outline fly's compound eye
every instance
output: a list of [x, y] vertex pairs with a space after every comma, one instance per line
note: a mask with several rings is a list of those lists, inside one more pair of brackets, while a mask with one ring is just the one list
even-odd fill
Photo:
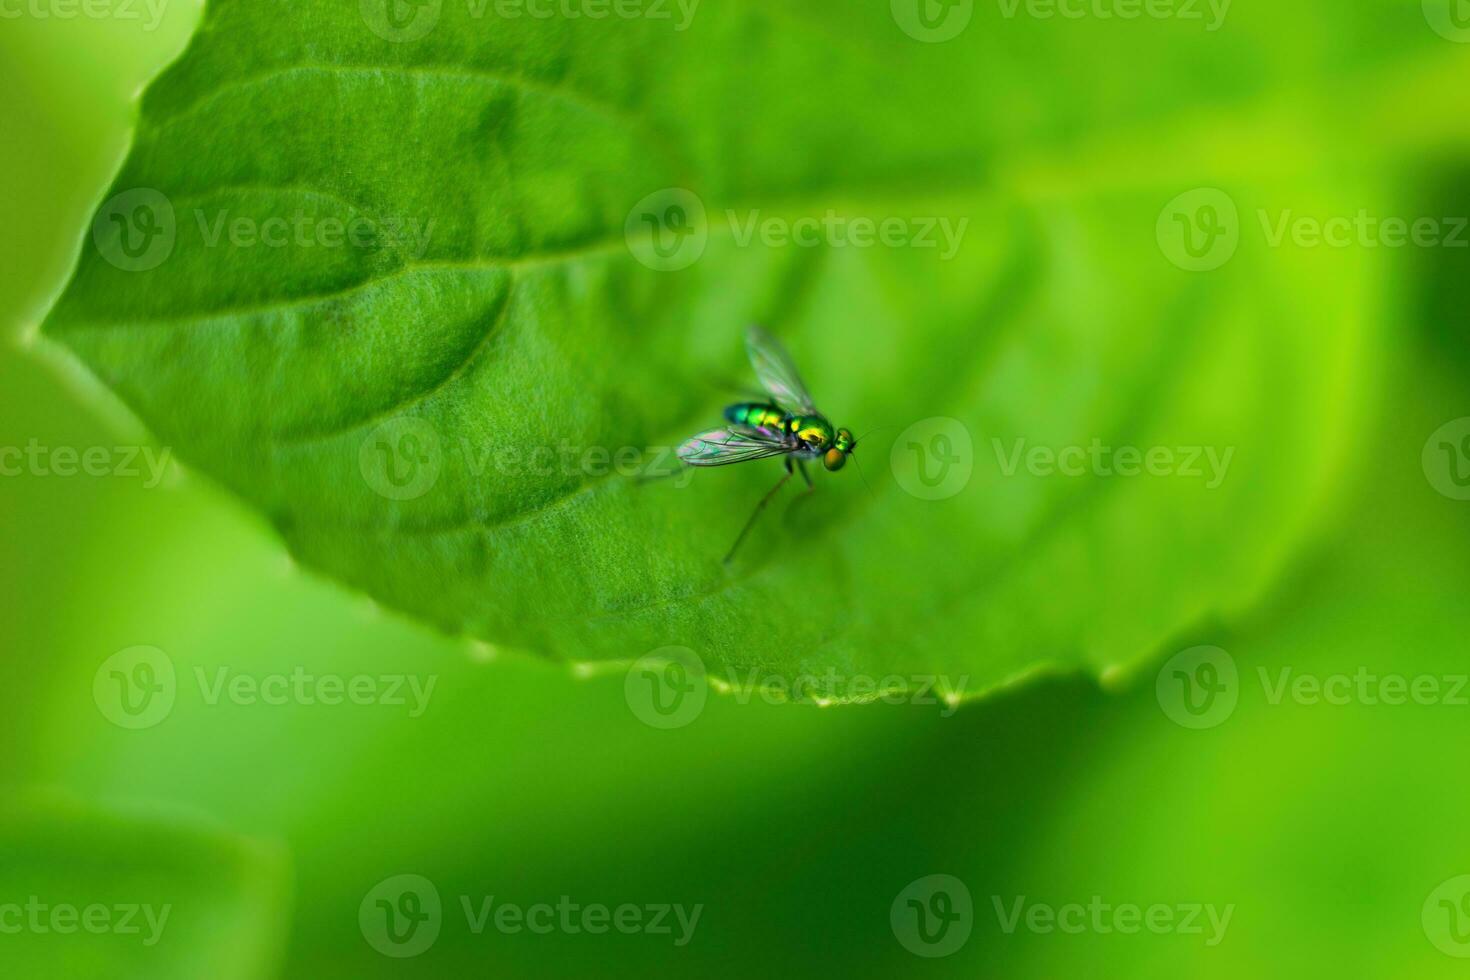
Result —
[[836, 448], [832, 448], [825, 453], [823, 459], [823, 464], [827, 470], [832, 471], [840, 470], [845, 464], [847, 458], [845, 453]]

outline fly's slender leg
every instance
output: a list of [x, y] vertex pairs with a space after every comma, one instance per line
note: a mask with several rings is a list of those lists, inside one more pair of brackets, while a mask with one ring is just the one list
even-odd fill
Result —
[[806, 493], [811, 493], [815, 489], [814, 484], [806, 468], [804, 460], [797, 460], [797, 465], [806, 483], [807, 487]]
[[640, 473], [634, 478], [638, 484], [644, 484], [679, 476], [683, 473], [683, 467], [668, 472], [652, 474]]
[[790, 480], [793, 475], [790, 460], [788, 459], [786, 473], [761, 500], [748, 520], [724, 560], [724, 564], [728, 565], [743, 541], [754, 525], [762, 512], [779, 490]]

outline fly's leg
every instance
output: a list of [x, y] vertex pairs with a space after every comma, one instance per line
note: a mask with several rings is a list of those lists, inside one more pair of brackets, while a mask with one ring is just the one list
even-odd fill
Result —
[[723, 561], [727, 566], [763, 511], [779, 490], [790, 480], [793, 474], [790, 458], [786, 462], [787, 472], [759, 502]]
[[804, 460], [797, 460], [796, 464], [799, 469], [802, 476], [806, 482], [807, 488], [803, 495], [812, 493], [815, 489], [814, 484], [806, 468]]
[[667, 472], [650, 474], [646, 473], [640, 473], [636, 475], [635, 482], [641, 485], [675, 477], [683, 475], [684, 471], [684, 466], [678, 468]]

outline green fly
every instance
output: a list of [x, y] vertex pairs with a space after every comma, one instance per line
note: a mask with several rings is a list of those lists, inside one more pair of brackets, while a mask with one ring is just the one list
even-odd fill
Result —
[[726, 407], [723, 414], [728, 425], [695, 435], [680, 446], [676, 454], [685, 464], [698, 467], [715, 467], [775, 456], [783, 457], [786, 472], [759, 502], [725, 558], [727, 564], [773, 497], [798, 470], [811, 490], [813, 485], [805, 464], [819, 458], [828, 471], [841, 470], [858, 445], [848, 428], [835, 428], [815, 406], [791, 358], [779, 342], [760, 327], [753, 326], [748, 329], [746, 345], [749, 359], [768, 397], [766, 401], [737, 403]]

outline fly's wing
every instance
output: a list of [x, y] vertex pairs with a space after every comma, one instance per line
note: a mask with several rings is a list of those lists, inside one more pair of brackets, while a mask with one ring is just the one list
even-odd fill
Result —
[[795, 447], [786, 442], [746, 427], [713, 429], [690, 438], [678, 448], [677, 454], [681, 461], [692, 466], [709, 467], [726, 465], [791, 453]]
[[762, 384], [779, 406], [787, 410], [809, 415], [818, 413], [816, 407], [788, 353], [778, 341], [759, 326], [750, 326], [747, 333], [747, 353], [756, 373]]

